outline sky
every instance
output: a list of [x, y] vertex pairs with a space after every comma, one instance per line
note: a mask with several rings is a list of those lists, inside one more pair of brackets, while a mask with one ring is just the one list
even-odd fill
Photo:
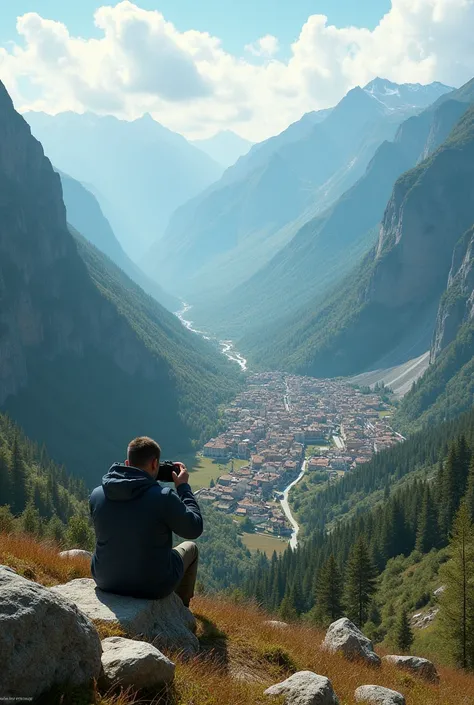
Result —
[[69, 110], [113, 114], [124, 119], [135, 119], [147, 112], [169, 128], [196, 140], [228, 128], [256, 142], [280, 131], [308, 111], [333, 106], [351, 88], [381, 76], [396, 82], [429, 82], [437, 80], [457, 87], [474, 76], [474, 0], [144, 0], [113, 2], [90, 0], [0, 0], [0, 75], [20, 111], [37, 110], [53, 113]]

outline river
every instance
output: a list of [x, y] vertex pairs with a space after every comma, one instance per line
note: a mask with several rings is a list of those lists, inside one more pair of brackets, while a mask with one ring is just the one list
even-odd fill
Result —
[[304, 460], [300, 474], [285, 490], [283, 499], [281, 501], [281, 505], [285, 514], [293, 529], [289, 544], [292, 549], [296, 549], [298, 542], [297, 538], [300, 528], [293, 515], [289, 503], [289, 494], [292, 488], [297, 484], [298, 484], [306, 472], [308, 461]]
[[[199, 329], [195, 328], [192, 321], [187, 318], [188, 314], [192, 307], [188, 304], [182, 301], [183, 307], [175, 314], [186, 328], [192, 332], [199, 335], [207, 340], [217, 342], [223, 354], [230, 360], [237, 363], [243, 371], [247, 371], [247, 360], [239, 353], [235, 349], [232, 340], [220, 340]], [[308, 460], [304, 460], [301, 471], [298, 477], [284, 490], [281, 505], [285, 514], [293, 529], [289, 543], [291, 549], [296, 549], [298, 542], [297, 538], [299, 531], [299, 526], [292, 514], [288, 499], [291, 490], [303, 477], [307, 469]], [[284, 401], [287, 411], [290, 411], [291, 405], [288, 384]]]
[[235, 350], [234, 343], [230, 340], [220, 340], [217, 338], [208, 334], [208, 333], [195, 328], [192, 321], [188, 320], [187, 316], [192, 307], [188, 304], [182, 301], [183, 308], [176, 312], [175, 314], [186, 328], [192, 332], [197, 334], [207, 340], [216, 342], [219, 346], [222, 353], [230, 360], [238, 364], [244, 372], [247, 370], [247, 361], [239, 352]]

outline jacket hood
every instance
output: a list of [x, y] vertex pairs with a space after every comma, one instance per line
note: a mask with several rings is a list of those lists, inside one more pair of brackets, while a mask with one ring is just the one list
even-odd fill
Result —
[[155, 480], [146, 472], [137, 468], [115, 463], [103, 478], [102, 485], [105, 495], [109, 500], [123, 501], [136, 499], [151, 487], [157, 484]]

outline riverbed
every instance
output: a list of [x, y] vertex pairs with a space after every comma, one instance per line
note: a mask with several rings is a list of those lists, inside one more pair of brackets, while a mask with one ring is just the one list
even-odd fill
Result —
[[301, 471], [298, 477], [285, 489], [283, 498], [280, 503], [287, 518], [293, 528], [289, 544], [292, 549], [296, 549], [299, 540], [297, 539], [300, 528], [293, 515], [289, 503], [289, 494], [292, 488], [297, 484], [298, 484], [303, 477], [307, 469], [308, 460], [304, 460]]
[[229, 340], [220, 340], [206, 332], [195, 328], [193, 322], [188, 319], [189, 311], [193, 308], [189, 304], [182, 302], [183, 307], [178, 311], [175, 314], [186, 328], [192, 332], [201, 336], [206, 340], [217, 343], [223, 355], [224, 355], [231, 361], [239, 365], [243, 371], [247, 371], [247, 359], [245, 358], [235, 349], [233, 341]]

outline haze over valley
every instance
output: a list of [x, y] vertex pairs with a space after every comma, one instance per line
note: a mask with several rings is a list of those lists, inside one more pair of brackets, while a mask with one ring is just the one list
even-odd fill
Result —
[[[278, 693], [288, 705], [316, 705], [323, 690], [331, 703], [382, 702], [386, 705], [474, 705], [474, 300], [474, 0], [394, 0], [309, 4], [225, 3], [116, 2], [108, 7], [92, 0], [77, 6], [43, 0], [33, 13], [24, 1], [0, 11], [0, 621], [32, 614], [36, 626], [0, 639], [0, 658], [8, 667], [7, 697], [69, 695], [69, 686], [79, 686], [77, 703], [132, 705], [135, 696], [166, 705], [255, 705]], [[96, 543], [87, 498], [113, 463], [123, 461], [131, 439], [148, 435], [161, 445], [161, 459], [184, 462], [190, 473], [186, 492], [202, 509], [197, 595], [190, 612], [177, 594], [140, 604], [126, 592], [98, 605], [89, 560]], [[68, 652], [65, 677], [33, 666], [56, 627], [39, 614], [40, 591], [57, 606], [66, 594], [72, 633], [79, 623], [98, 647], [97, 673], [79, 678], [94, 655], [81, 656], [79, 640]], [[107, 675], [106, 652], [129, 640], [131, 682]], [[158, 678], [156, 663], [139, 678], [155, 677], [151, 688], [136, 676], [140, 653], [152, 649], [168, 676]], [[23, 648], [35, 651], [24, 683], [18, 665]], [[138, 464], [120, 466], [127, 483], [133, 472], [145, 473]], [[177, 500], [172, 483], [160, 492]], [[24, 594], [37, 596], [24, 610]]]

